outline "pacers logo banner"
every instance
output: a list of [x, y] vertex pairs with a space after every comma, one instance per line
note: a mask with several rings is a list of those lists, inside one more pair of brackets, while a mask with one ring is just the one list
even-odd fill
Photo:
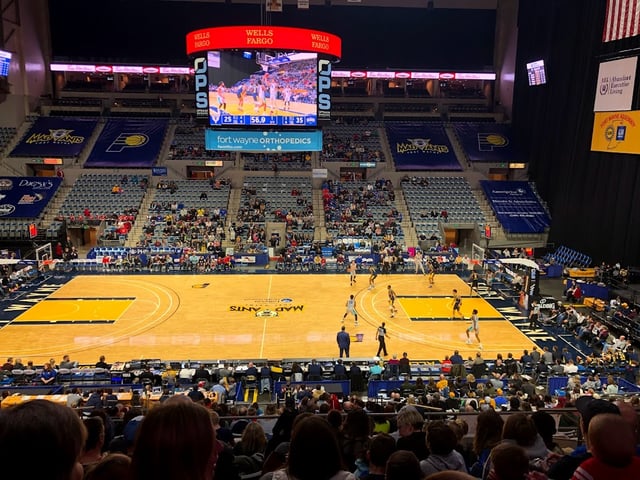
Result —
[[595, 116], [592, 136], [591, 151], [597, 151], [615, 153], [640, 154], [640, 111], [631, 111], [629, 112], [596, 112]]
[[161, 150], [168, 124], [168, 120], [162, 119], [110, 119], [105, 125], [90, 154], [85, 164], [86, 168], [105, 167], [151, 168], [155, 163]]
[[510, 125], [501, 124], [464, 122], [452, 124], [461, 144], [471, 162], [508, 162], [519, 157], [511, 140], [512, 135]]

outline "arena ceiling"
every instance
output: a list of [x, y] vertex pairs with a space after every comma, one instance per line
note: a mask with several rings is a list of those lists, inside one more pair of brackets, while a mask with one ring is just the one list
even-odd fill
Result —
[[[353, 6], [380, 7], [423, 8], [476, 9], [497, 9], [499, 0], [309, 0], [310, 6], [319, 5]], [[191, 2], [218, 3], [245, 4], [266, 4], [267, 0], [187, 0]], [[284, 8], [297, 6], [297, 0], [282, 0]], [[165, 1], [185, 1], [183, 0], [162, 0]]]

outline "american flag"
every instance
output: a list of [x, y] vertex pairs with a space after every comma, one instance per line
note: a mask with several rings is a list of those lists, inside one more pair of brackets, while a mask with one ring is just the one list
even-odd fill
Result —
[[607, 5], [605, 21], [603, 32], [603, 42], [607, 42], [640, 35], [640, 0], [607, 0]]

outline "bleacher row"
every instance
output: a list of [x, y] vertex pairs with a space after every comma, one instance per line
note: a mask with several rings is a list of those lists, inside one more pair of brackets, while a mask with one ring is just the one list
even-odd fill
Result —
[[[0, 230], [1, 239], [26, 238], [28, 224], [35, 221], [40, 229], [45, 231], [47, 240], [59, 239], [64, 220], [71, 225], [94, 221], [106, 221], [104, 239], [123, 245], [128, 239], [128, 233], [142, 217], [145, 235], [132, 240], [142, 242], [140, 246], [176, 246], [178, 242], [174, 234], [164, 232], [167, 225], [167, 215], [193, 209], [203, 209], [207, 217], [214, 211], [223, 233], [228, 233], [225, 226], [229, 203], [231, 184], [210, 180], [184, 179], [170, 180], [174, 188], [146, 188], [152, 179], [147, 175], [126, 175], [111, 173], [90, 173], [81, 175], [68, 192], [54, 222], [44, 226], [41, 219], [16, 219], [7, 221]], [[325, 204], [325, 220], [328, 234], [334, 239], [382, 239], [391, 235], [398, 244], [404, 244], [406, 234], [402, 228], [402, 205], [398, 203], [393, 191], [397, 186], [371, 188], [375, 183], [365, 181], [335, 182], [331, 184], [340, 191], [339, 197]], [[287, 216], [290, 212], [297, 220], [286, 227], [291, 237], [297, 232], [314, 239], [314, 216], [321, 214], [313, 209], [312, 179], [310, 175], [288, 176], [264, 175], [245, 177], [238, 212], [232, 212], [231, 223], [236, 220], [264, 225], [266, 221], [287, 223]], [[446, 223], [469, 224], [480, 227], [487, 222], [474, 192], [466, 178], [462, 176], [424, 177], [424, 183], [420, 184], [404, 181], [400, 183], [409, 216], [417, 236], [422, 238], [441, 237], [441, 226]], [[353, 200], [360, 198], [357, 209], [352, 208]], [[119, 193], [113, 193], [116, 187]]]
[[[496, 360], [487, 360], [482, 369], [461, 365], [455, 370], [451, 364], [424, 360], [411, 362], [407, 367], [399, 367], [385, 362], [381, 373], [372, 373], [371, 367], [378, 364], [375, 360], [364, 358], [353, 358], [346, 360], [346, 374], [338, 374], [336, 369], [337, 359], [324, 359], [301, 358], [276, 360], [259, 359], [253, 360], [203, 360], [195, 361], [147, 359], [116, 362], [109, 368], [101, 368], [90, 365], [81, 365], [71, 368], [54, 367], [55, 381], [49, 386], [53, 392], [59, 386], [90, 386], [94, 388], [101, 386], [128, 386], [135, 389], [144, 386], [140, 375], [148, 369], [156, 379], [152, 383], [172, 390], [191, 387], [200, 380], [195, 373], [195, 369], [202, 369], [208, 376], [202, 378], [210, 385], [217, 381], [223, 371], [234, 377], [239, 387], [246, 387], [246, 369], [254, 364], [258, 369], [255, 380], [266, 379], [265, 389], [275, 395], [282, 389], [274, 389], [274, 384], [280, 381], [282, 385], [317, 384], [343, 382], [342, 393], [346, 396], [352, 393], [363, 393], [371, 399], [386, 398], [391, 391], [402, 391], [407, 388], [406, 396], [416, 388], [416, 380], [426, 388], [435, 387], [435, 382], [444, 378], [448, 379], [447, 390], [455, 393], [456, 397], [464, 396], [464, 391], [471, 383], [485, 386], [492, 381]], [[566, 391], [571, 375], [555, 373], [551, 370], [545, 371], [535, 364], [523, 364], [514, 358], [513, 372], [501, 379], [502, 388], [507, 390], [513, 381], [529, 380], [544, 394], [563, 397], [571, 392]], [[612, 375], [618, 387], [617, 394], [640, 394], [640, 388], [636, 384], [637, 366], [629, 372], [625, 363], [616, 362], [606, 366], [584, 367], [576, 374], [582, 384], [596, 374], [604, 379]], [[43, 387], [40, 378], [44, 367], [30, 365], [23, 368], [0, 370], [0, 389], [12, 387], [16, 392], [21, 386], [26, 394], [30, 388]], [[236, 399], [242, 400], [242, 395], [239, 391]], [[357, 366], [356, 370], [350, 370], [350, 366]]]
[[[442, 237], [442, 223], [449, 223], [483, 226], [488, 221], [479, 205], [477, 195], [463, 176], [455, 177], [434, 177], [429, 179], [429, 188], [405, 183], [401, 185], [412, 225], [417, 236], [421, 238]], [[0, 229], [0, 239], [28, 239], [28, 231], [24, 226], [35, 221], [47, 240], [54, 241], [62, 235], [63, 220], [84, 220], [86, 210], [94, 217], [108, 216], [115, 217], [123, 213], [138, 212], [145, 197], [144, 188], [139, 189], [132, 188], [131, 183], [116, 195], [111, 193], [118, 180], [118, 175], [93, 173], [94, 177], [81, 176], [69, 193], [59, 211], [59, 217], [48, 225], [43, 224], [42, 219], [20, 219], [21, 227], [14, 229], [10, 227]], [[325, 151], [319, 154], [321, 160], [357, 160], [377, 163], [386, 160], [382, 151], [385, 123], [381, 121], [339, 118], [323, 129]], [[204, 147], [202, 127], [195, 125], [190, 117], [183, 117], [168, 122], [174, 126], [169, 158], [201, 159], [220, 158], [224, 160], [236, 159], [236, 153], [222, 152], [207, 152]], [[272, 170], [274, 165], [281, 170], [308, 172], [301, 184], [305, 188], [311, 184], [311, 165], [309, 152], [291, 154], [243, 154], [245, 170]], [[287, 204], [286, 192], [279, 191], [268, 195], [269, 212], [280, 209], [294, 210], [294, 206]], [[365, 218], [382, 225], [390, 219], [387, 211], [379, 205], [368, 205]], [[224, 198], [210, 195], [201, 205], [207, 208], [217, 208], [228, 211], [228, 195]], [[111, 226], [104, 239], [110, 242], [125, 242], [127, 238], [117, 223]], [[397, 218], [395, 224], [391, 227], [393, 236], [402, 244], [408, 232], [402, 232], [401, 218]], [[332, 228], [328, 233], [332, 238], [353, 237], [354, 233], [347, 229]], [[189, 206], [195, 203], [194, 198], [179, 198], [179, 204]], [[446, 213], [446, 217], [426, 216], [426, 212]], [[305, 193], [305, 201], [311, 209], [312, 196]], [[0, 137], [15, 135], [14, 131], [0, 132]], [[341, 150], [337, 155], [327, 153], [327, 149], [332, 151]], [[164, 241], [154, 234], [150, 240]], [[195, 200], [200, 200], [199, 192], [193, 192], [196, 196]], [[165, 202], [164, 196], [157, 202]], [[152, 179], [145, 176], [147, 183]]]
[[[85, 216], [85, 210], [89, 210], [92, 216], [120, 214], [132, 208], [139, 209], [143, 197], [149, 180], [148, 176], [131, 175], [133, 176], [113, 174], [90, 174], [81, 175], [74, 184], [61, 207], [59, 213], [63, 216]], [[114, 186], [119, 186], [121, 190], [114, 192]]]
[[418, 235], [422, 233], [428, 236], [432, 234], [433, 220], [432, 212], [441, 215], [443, 211], [447, 213], [445, 221], [455, 223], [475, 223], [484, 224], [486, 219], [468, 181], [463, 177], [436, 177], [428, 179], [428, 185], [413, 184], [409, 182], [403, 182], [403, 190], [412, 220], [416, 225]]
[[545, 262], [558, 264], [564, 267], [589, 267], [592, 263], [592, 257], [565, 246], [559, 246], [554, 252], [550, 252], [542, 258]]

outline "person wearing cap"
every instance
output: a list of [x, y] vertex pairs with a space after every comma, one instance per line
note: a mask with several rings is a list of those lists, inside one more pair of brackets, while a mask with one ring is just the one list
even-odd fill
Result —
[[620, 411], [618, 407], [611, 402], [589, 396], [582, 396], [575, 400], [575, 406], [580, 415], [580, 420], [579, 425], [582, 435], [586, 440], [585, 444], [579, 446], [571, 453], [563, 456], [549, 468], [548, 474], [549, 478], [556, 480], [570, 480], [576, 470], [582, 462], [593, 456], [590, 450], [588, 431], [589, 433], [589, 426], [593, 418], [601, 414], [611, 414], [620, 415]]
[[503, 391], [501, 388], [497, 388], [499, 389], [496, 389], [496, 395], [494, 399], [496, 406], [497, 409], [501, 409], [503, 405], [507, 405], [508, 403], [508, 399], [503, 395]]

